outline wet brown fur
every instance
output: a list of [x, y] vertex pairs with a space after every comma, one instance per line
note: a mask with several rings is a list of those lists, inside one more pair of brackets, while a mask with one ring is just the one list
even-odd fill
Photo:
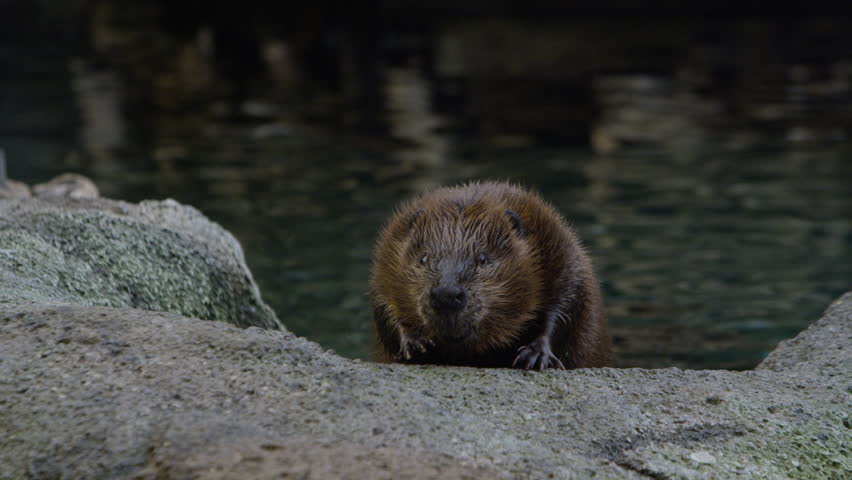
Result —
[[[546, 334], [554, 356], [567, 368], [610, 366], [612, 362], [606, 316], [592, 266], [578, 239], [555, 209], [534, 194], [509, 184], [487, 182], [438, 189], [402, 205], [389, 220], [379, 237], [374, 254], [370, 296], [374, 320], [374, 359], [381, 362], [430, 363], [510, 367], [518, 356], [518, 350]], [[459, 281], [469, 293], [463, 320], [452, 326], [464, 339], [449, 342], [436, 324], [428, 303], [428, 294], [438, 275], [456, 267]], [[479, 255], [487, 255], [487, 265], [475, 263]], [[553, 327], [547, 327], [548, 318], [552, 319]]]

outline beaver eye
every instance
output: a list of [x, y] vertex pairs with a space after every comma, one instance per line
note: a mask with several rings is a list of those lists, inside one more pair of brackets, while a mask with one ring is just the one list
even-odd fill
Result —
[[485, 253], [481, 253], [478, 258], [478, 262], [480, 266], [484, 266], [484, 265], [488, 264], [489, 260]]
[[428, 256], [424, 254], [421, 258], [420, 260], [420, 264], [422, 265], [426, 265], [428, 261]]

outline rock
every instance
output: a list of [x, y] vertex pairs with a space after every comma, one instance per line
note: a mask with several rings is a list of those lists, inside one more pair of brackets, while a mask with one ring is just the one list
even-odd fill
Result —
[[6, 156], [4, 150], [0, 148], [0, 199], [13, 198], [27, 198], [31, 197], [31, 192], [29, 186], [24, 183], [15, 181], [8, 179], [6, 168]]
[[[848, 478], [852, 465], [848, 452], [849, 427], [843, 423], [849, 407], [850, 355], [848, 334], [831, 341], [848, 347], [810, 354], [827, 332], [848, 332], [849, 320], [845, 300], [832, 306], [825, 318], [780, 348], [789, 363], [768, 362], [762, 370], [744, 372], [618, 369], [533, 372], [511, 370], [372, 364], [344, 359], [288, 332], [248, 328], [148, 311], [74, 305], [0, 305], [0, 478], [235, 478], [238, 471], [255, 478], [421, 478]], [[797, 368], [792, 359], [818, 359]], [[826, 361], [841, 369], [821, 368]]]
[[147, 201], [136, 205], [105, 199], [36, 198], [0, 200], [0, 302], [53, 304], [60, 303], [137, 308], [175, 313], [210, 320], [226, 321], [244, 327], [253, 325], [269, 328], [282, 328], [273, 311], [264, 303], [245, 263], [240, 245], [229, 233], [194, 209], [171, 201]]
[[689, 459], [693, 462], [700, 464], [712, 464], [716, 463], [715, 457], [708, 452], [703, 450], [695, 452], [689, 454]]
[[849, 355], [843, 355], [843, 351], [848, 351], [852, 337], [852, 292], [849, 292], [836, 301], [828, 308], [823, 317], [793, 339], [782, 341], [778, 346], [756, 369], [762, 370], [797, 372], [807, 376], [817, 372], [825, 376], [838, 375], [850, 375]]
[[31, 197], [31, 192], [29, 186], [24, 183], [7, 179], [4, 181], [0, 181], [0, 199], [19, 198], [27, 198]]
[[170, 200], [133, 205], [108, 199], [0, 200], [0, 478], [266, 479], [279, 478], [636, 478], [849, 478], [852, 462], [848, 454], [852, 321], [852, 291], [833, 304], [820, 320], [792, 340], [784, 342], [754, 372], [617, 369], [529, 372], [515, 370], [373, 364], [344, 359], [286, 331], [260, 297], [236, 239], [195, 210]]
[[150, 478], [209, 479], [268, 479], [290, 478], [323, 480], [343, 478], [360, 479], [450, 479], [501, 478], [500, 474], [482, 467], [468, 466], [449, 456], [416, 455], [410, 452], [390, 447], [371, 448], [345, 441], [322, 442], [316, 441], [269, 440], [259, 441], [255, 438], [245, 437], [222, 442], [209, 442], [196, 448], [183, 447], [187, 443], [185, 438], [176, 438], [172, 445], [181, 447], [155, 450], [153, 460], [149, 462]]
[[99, 197], [99, 192], [94, 182], [88, 178], [82, 175], [71, 173], [65, 173], [54, 178], [44, 183], [33, 185], [33, 191], [36, 197], [45, 198], [55, 198], [66, 197], [75, 199], [90, 198], [95, 198]]

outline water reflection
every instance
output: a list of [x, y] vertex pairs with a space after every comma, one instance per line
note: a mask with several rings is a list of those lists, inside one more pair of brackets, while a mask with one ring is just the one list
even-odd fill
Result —
[[625, 147], [652, 146], [674, 152], [679, 155], [687, 155], [700, 149], [708, 142], [714, 122], [719, 124], [725, 120], [719, 100], [711, 98], [703, 98], [679, 84], [673, 79], [649, 75], [603, 75], [596, 78], [593, 86], [597, 102], [601, 112], [592, 128], [591, 143], [597, 152], [605, 154], [614, 152]]
[[[384, 172], [393, 175], [393, 171], [414, 171], [421, 167], [436, 174], [416, 178], [417, 185], [410, 185], [415, 190], [424, 191], [447, 182], [447, 178], [441, 178], [451, 162], [450, 141], [446, 134], [437, 133], [437, 129], [446, 126], [446, 121], [433, 112], [431, 101], [431, 90], [426, 78], [417, 68], [393, 68], [388, 70], [386, 88], [388, 116], [391, 135], [411, 145], [395, 149], [394, 156], [395, 162]], [[381, 169], [377, 180], [381, 181]]]
[[[465, 171], [429, 165], [378, 178], [374, 163], [397, 164], [398, 147], [362, 142], [356, 138], [339, 138], [331, 145], [326, 134], [256, 140], [244, 126], [212, 141], [185, 140], [188, 156], [174, 166], [185, 175], [171, 178], [154, 171], [102, 179], [132, 200], [167, 195], [195, 205], [233, 231], [244, 244], [248, 259], [265, 296], [290, 328], [348, 356], [364, 358], [368, 354], [369, 314], [364, 295], [374, 235], [397, 202], [421, 189], [421, 178], [440, 178], [447, 184], [472, 178], [510, 178], [539, 189], [574, 223], [591, 251], [604, 286], [621, 366], [747, 367], [755, 364], [775, 343], [805, 327], [837, 295], [850, 287], [852, 233], [848, 184], [852, 171], [843, 150], [706, 152], [687, 159], [667, 153], [628, 152], [601, 157], [579, 149], [513, 148], [456, 145], [469, 151]], [[153, 195], [148, 189], [156, 179], [160, 195]], [[232, 147], [220, 150], [212, 148], [225, 140]]]
[[83, 60], [75, 59], [70, 64], [72, 90], [78, 106], [82, 122], [80, 127], [81, 143], [89, 155], [96, 156], [105, 156], [110, 152], [124, 146], [126, 142], [126, 128], [122, 105], [121, 88], [117, 72], [92, 70]]

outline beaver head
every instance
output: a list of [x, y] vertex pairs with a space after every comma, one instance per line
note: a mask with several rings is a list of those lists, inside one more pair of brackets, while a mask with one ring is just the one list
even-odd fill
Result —
[[415, 201], [402, 209], [392, 218], [380, 239], [376, 252], [373, 291], [384, 300], [389, 316], [404, 331], [413, 332], [429, 341], [437, 349], [458, 354], [477, 353], [508, 346], [518, 339], [541, 301], [542, 277], [539, 259], [527, 241], [524, 223], [518, 214], [501, 206], [502, 202], [487, 195], [471, 199], [456, 199], [443, 196], [428, 196]]

